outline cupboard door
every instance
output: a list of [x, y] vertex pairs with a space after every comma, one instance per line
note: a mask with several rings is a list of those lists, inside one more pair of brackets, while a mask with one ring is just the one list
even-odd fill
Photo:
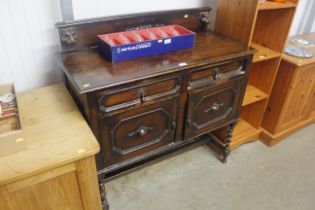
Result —
[[283, 108], [281, 116], [279, 120], [279, 126], [276, 131], [284, 130], [301, 122], [308, 118], [311, 107], [310, 103], [312, 93], [313, 85], [313, 75], [312, 68], [301, 68], [296, 71], [290, 88], [288, 92], [286, 101]]
[[221, 126], [226, 124], [230, 121], [239, 117], [240, 109], [246, 85], [246, 81], [245, 78], [240, 78], [218, 86], [212, 88], [206, 87], [189, 92], [189, 100], [186, 123], [185, 135], [185, 139], [190, 139], [201, 135], [209, 132], [213, 129]]
[[176, 98], [156, 103], [151, 105], [145, 106], [118, 114], [112, 116], [104, 119], [101, 123], [102, 142], [104, 147], [105, 165], [107, 166], [133, 158], [166, 146], [174, 142], [176, 122], [178, 103], [177, 98]]

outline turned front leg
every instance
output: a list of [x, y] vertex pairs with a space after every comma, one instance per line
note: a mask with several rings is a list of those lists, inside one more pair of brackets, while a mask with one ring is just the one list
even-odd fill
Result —
[[105, 179], [101, 178], [99, 180], [99, 188], [101, 200], [102, 209], [105, 210], [109, 210], [109, 205], [106, 197], [106, 193], [104, 180]]
[[210, 133], [209, 134], [210, 140], [208, 144], [209, 147], [213, 150], [215, 154], [221, 162], [225, 163], [227, 160], [227, 158], [230, 153], [230, 145], [233, 133], [234, 128], [236, 124], [237, 123], [232, 123], [227, 126], [223, 128], [217, 130]]
[[230, 154], [230, 145], [233, 134], [234, 129], [237, 123], [233, 123], [229, 125], [228, 128], [225, 141], [225, 146], [223, 150], [223, 154], [221, 160], [224, 163], [226, 163], [228, 155]]

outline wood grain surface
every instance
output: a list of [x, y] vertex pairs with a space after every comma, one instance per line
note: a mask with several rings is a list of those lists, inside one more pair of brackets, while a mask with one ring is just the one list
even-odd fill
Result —
[[27, 150], [0, 158], [0, 185], [7, 183], [58, 167], [95, 154], [99, 151], [99, 146], [95, 138], [65, 88], [61, 83], [57, 85], [51, 86], [23, 93], [17, 94], [24, 137], [27, 142], [28, 146]]
[[91, 50], [79, 51], [71, 53], [67, 53], [59, 56], [58, 60], [64, 71], [68, 77], [72, 82], [79, 93], [84, 93], [128, 83], [134, 81], [153, 77], [180, 71], [207, 63], [211, 63], [223, 61], [247, 55], [253, 52], [246, 47], [237, 42], [225, 37], [212, 33], [197, 33], [196, 42], [194, 48], [158, 55], [145, 57], [113, 64], [104, 58], [100, 54], [97, 50]]
[[[302, 35], [293, 36], [292, 38], [297, 38], [309, 40], [313, 42], [314, 44], [314, 45], [309, 47], [297, 46], [299, 47], [312, 52], [314, 56], [311, 58], [299, 58], [285, 54], [283, 55], [283, 59], [297, 66], [302, 66], [314, 63], [315, 61], [315, 32], [311, 33]], [[293, 45], [288, 41], [287, 44], [289, 45]]]

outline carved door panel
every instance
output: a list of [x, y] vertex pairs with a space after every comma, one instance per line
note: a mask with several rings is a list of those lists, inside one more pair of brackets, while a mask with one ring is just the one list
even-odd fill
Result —
[[240, 109], [246, 85], [246, 80], [243, 78], [237, 79], [225, 84], [211, 88], [207, 87], [204, 87], [200, 89], [192, 90], [189, 94], [189, 101], [186, 122], [185, 139], [190, 139], [211, 131], [213, 129], [226, 124], [230, 121], [239, 117]]
[[176, 124], [177, 110], [178, 105], [177, 98], [168, 100], [145, 106], [129, 111], [114, 115], [103, 120], [101, 124], [103, 147], [104, 147], [105, 165], [107, 166], [133, 158], [168, 145], [174, 142]]

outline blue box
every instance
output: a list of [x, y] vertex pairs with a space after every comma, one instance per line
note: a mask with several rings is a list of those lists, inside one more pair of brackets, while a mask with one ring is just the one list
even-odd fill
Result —
[[176, 25], [170, 25], [166, 26], [158, 27], [148, 29], [122, 32], [110, 34], [98, 35], [98, 44], [100, 52], [108, 59], [115, 63], [121, 61], [152, 55], [175, 51], [187, 48], [192, 48], [194, 45], [195, 37], [195, 33], [180, 26]]

